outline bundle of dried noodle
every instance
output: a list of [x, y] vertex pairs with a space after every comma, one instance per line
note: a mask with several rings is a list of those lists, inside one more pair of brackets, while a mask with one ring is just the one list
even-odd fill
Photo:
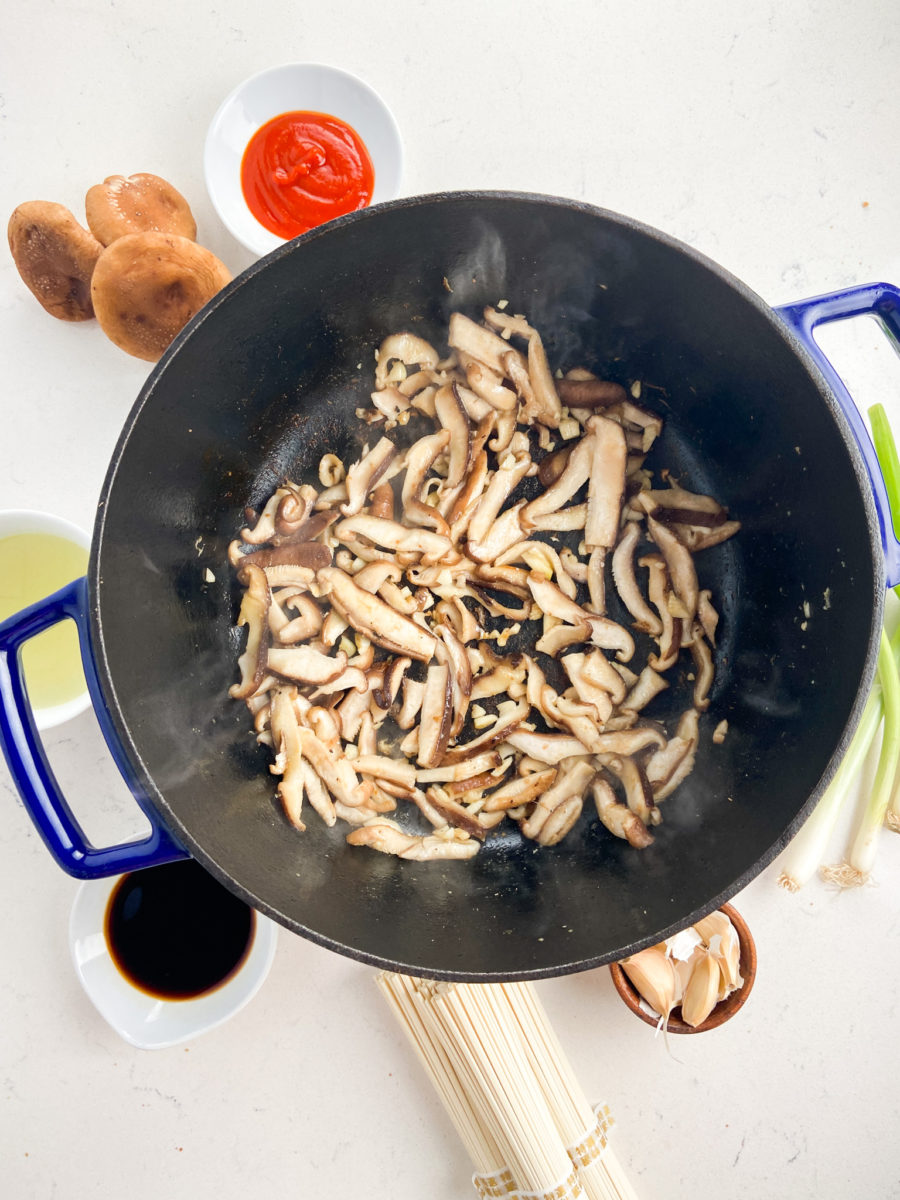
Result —
[[513, 1196], [521, 1200], [635, 1200], [635, 1195], [608, 1143], [607, 1132], [611, 1123], [608, 1107], [590, 1107], [531, 984], [524, 983], [493, 985], [443, 984], [385, 972], [376, 980], [414, 1047], [476, 1167], [472, 1182], [481, 1198]]

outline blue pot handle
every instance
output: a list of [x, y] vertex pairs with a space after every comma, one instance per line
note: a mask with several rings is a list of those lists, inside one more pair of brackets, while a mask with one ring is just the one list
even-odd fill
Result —
[[[189, 856], [162, 825], [150, 805], [142, 801], [140, 786], [131, 776], [100, 692], [89, 638], [87, 582], [83, 577], [0, 623], [0, 743], [16, 787], [38, 831], [58, 864], [68, 873], [82, 879], [99, 878], [168, 862]], [[66, 618], [73, 619], [77, 627], [85, 675], [95, 712], [113, 757], [152, 826], [146, 839], [100, 848], [92, 847], [63, 796], [40, 741], [26, 689], [19, 652], [26, 640]]]
[[895, 535], [893, 517], [881, 469], [866, 425], [841, 379], [814, 339], [814, 330], [820, 324], [863, 315], [874, 316], [895, 348], [900, 354], [900, 289], [890, 284], [878, 283], [858, 286], [779, 307], [774, 309], [800, 340], [829, 384], [848, 422], [865, 463], [870, 480], [879, 521], [885, 560], [886, 583], [889, 588], [900, 584], [900, 543]]

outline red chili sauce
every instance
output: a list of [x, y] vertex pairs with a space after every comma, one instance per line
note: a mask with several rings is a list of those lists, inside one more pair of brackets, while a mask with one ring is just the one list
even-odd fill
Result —
[[374, 185], [374, 167], [364, 143], [352, 127], [333, 115], [309, 111], [285, 112], [267, 122], [252, 137], [245, 150], [241, 168], [242, 191], [251, 212], [268, 230], [285, 239], [293, 238], [333, 218], [366, 207], [371, 201]]

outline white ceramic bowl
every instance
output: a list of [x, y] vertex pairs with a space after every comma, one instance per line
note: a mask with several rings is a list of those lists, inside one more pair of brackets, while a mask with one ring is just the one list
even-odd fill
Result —
[[130, 984], [120, 972], [112, 959], [104, 933], [105, 916], [111, 894], [121, 875], [82, 883], [76, 894], [70, 916], [69, 933], [70, 947], [77, 975], [88, 996], [101, 1015], [124, 1040], [140, 1049], [164, 1049], [195, 1038], [219, 1026], [236, 1014], [255, 996], [267, 976], [274, 957], [277, 940], [277, 925], [256, 911], [252, 945], [242, 965], [235, 975], [217, 988], [195, 998], [183, 1000], [165, 1000], [142, 991]]
[[[29, 510], [0, 510], [0, 539], [17, 535], [35, 533], [52, 535], [65, 539], [86, 550], [90, 550], [90, 537], [84, 530], [69, 521], [51, 514]], [[89, 707], [90, 700], [86, 685], [78, 695], [63, 703], [43, 708], [33, 707], [35, 722], [39, 730], [45, 731], [77, 716]], [[60, 580], [60, 587], [71, 581]], [[35, 596], [34, 600], [44, 599], [44, 596]]]
[[392, 199], [398, 194], [402, 172], [402, 144], [396, 121], [380, 97], [365, 82], [347, 72], [323, 64], [293, 63], [265, 70], [240, 84], [223, 102], [209, 126], [204, 153], [204, 169], [207, 188], [214, 208], [230, 232], [250, 251], [261, 256], [284, 244], [284, 240], [261, 225], [248, 208], [241, 187], [240, 173], [243, 155], [251, 136], [266, 122], [284, 112], [302, 110], [326, 113], [347, 122], [359, 134], [369, 151], [375, 170], [373, 204]]

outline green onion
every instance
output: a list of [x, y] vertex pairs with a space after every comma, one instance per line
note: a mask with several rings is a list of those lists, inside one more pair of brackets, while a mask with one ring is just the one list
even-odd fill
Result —
[[883, 711], [881, 687], [876, 683], [871, 690], [858, 726], [834, 777], [811, 815], [790, 844], [782, 860], [782, 870], [777, 883], [791, 892], [799, 890], [816, 872], [824, 860], [837, 818], [850, 792], [863, 765], [882, 720]]
[[[885, 409], [880, 403], [869, 408], [869, 416], [875, 449], [881, 467], [891, 511], [891, 522], [896, 534], [895, 514], [900, 515], [900, 460]], [[895, 760], [893, 788], [886, 814], [887, 827], [900, 833], [900, 772]], [[895, 660], [900, 652], [900, 626], [890, 640]], [[900, 585], [894, 588], [894, 593], [900, 597]]]
[[878, 675], [882, 690], [884, 713], [884, 725], [881, 751], [874, 781], [853, 841], [848, 861], [837, 868], [829, 868], [825, 877], [846, 886], [856, 886], [868, 881], [874, 864], [879, 836], [883, 826], [894, 786], [900, 752], [900, 677], [887, 634], [882, 630], [878, 660]]
[[882, 404], [875, 404], [868, 411], [874, 445], [884, 480], [891, 511], [891, 521], [896, 535], [895, 514], [900, 514], [900, 460], [885, 409]]
[[[878, 678], [869, 695], [858, 728], [833, 779], [815, 809], [783, 856], [783, 869], [777, 883], [791, 891], [796, 891], [812, 877], [825, 855], [839, 815], [852, 790], [878, 730], [883, 725], [881, 748], [871, 791], [855, 832], [847, 862], [822, 868], [823, 878], [846, 887], [862, 884], [869, 879], [875, 859], [879, 835], [886, 819], [890, 828], [900, 832], [900, 676], [900, 626], [891, 639], [881, 630], [878, 659]], [[877, 404], [868, 410], [873, 440], [882, 470], [891, 511], [891, 523], [900, 512], [900, 460], [884, 407]], [[900, 584], [893, 590], [900, 598]]]
[[[900, 833], [900, 762], [895, 767], [895, 772], [892, 792], [886, 815], [886, 824], [892, 831]], [[891, 647], [895, 661], [898, 665], [898, 672], [900, 672], [900, 624], [891, 637]], [[894, 588], [895, 592], [898, 592], [898, 588]]]

